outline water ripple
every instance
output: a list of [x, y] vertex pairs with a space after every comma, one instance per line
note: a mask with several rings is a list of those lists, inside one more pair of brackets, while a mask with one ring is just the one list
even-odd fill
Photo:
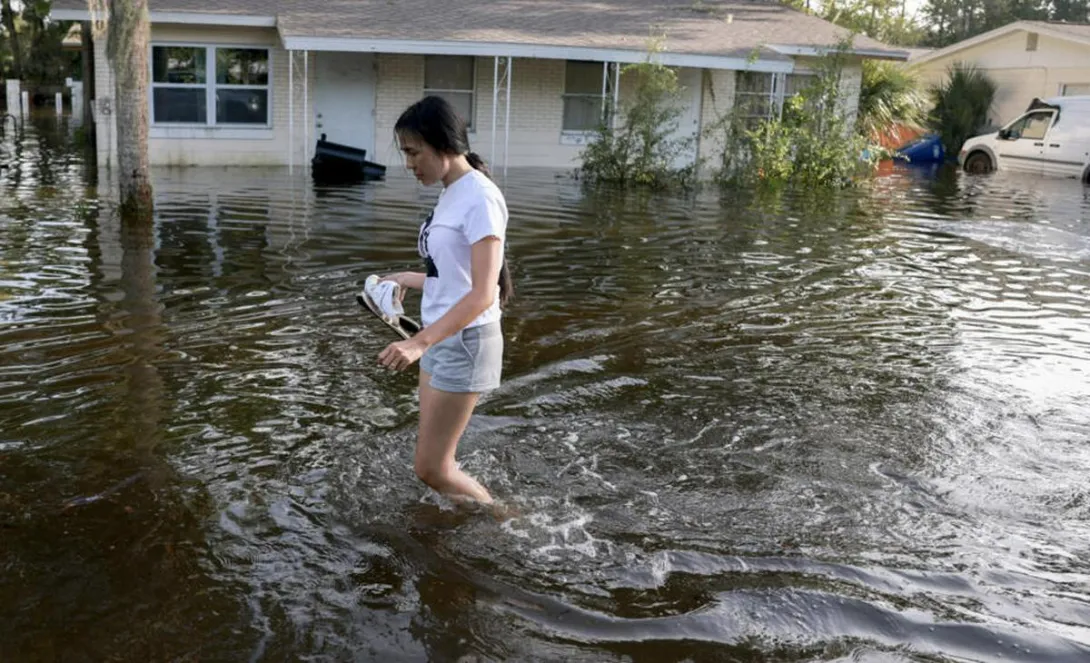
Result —
[[151, 238], [125, 232], [110, 211], [110, 181], [87, 187], [81, 160], [38, 128], [4, 139], [18, 166], [0, 173], [0, 493], [0, 596], [13, 636], [0, 643], [1, 658], [453, 660], [1046, 661], [1090, 659], [1090, 514], [1087, 379], [1090, 363], [1090, 196], [1072, 182], [898, 172], [860, 190], [827, 196], [740, 192], [645, 197], [592, 189], [551, 172], [521, 171], [503, 182], [511, 210], [510, 253], [518, 294], [506, 316], [505, 385], [483, 399], [458, 459], [513, 509], [505, 522], [452, 509], [412, 476], [416, 377], [380, 372], [375, 357], [392, 338], [353, 302], [367, 274], [416, 268], [415, 230], [436, 195], [396, 172], [383, 184], [320, 188], [278, 169], [156, 172], [157, 217]]

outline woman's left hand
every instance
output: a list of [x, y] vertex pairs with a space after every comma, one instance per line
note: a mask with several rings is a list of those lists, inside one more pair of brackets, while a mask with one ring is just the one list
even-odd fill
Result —
[[426, 344], [418, 339], [415, 338], [389, 344], [379, 355], [379, 363], [388, 369], [402, 371], [418, 360], [423, 355], [427, 348]]

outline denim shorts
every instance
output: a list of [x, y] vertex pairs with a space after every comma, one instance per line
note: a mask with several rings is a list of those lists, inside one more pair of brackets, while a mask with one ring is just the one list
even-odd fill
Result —
[[420, 360], [420, 369], [430, 375], [430, 386], [441, 391], [461, 393], [479, 393], [497, 389], [500, 384], [504, 343], [501, 325], [499, 321], [464, 329], [429, 348]]

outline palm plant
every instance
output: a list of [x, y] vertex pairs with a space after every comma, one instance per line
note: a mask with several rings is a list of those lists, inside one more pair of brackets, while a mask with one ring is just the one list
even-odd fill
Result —
[[864, 60], [857, 121], [858, 132], [872, 141], [878, 141], [884, 136], [899, 128], [919, 129], [925, 119], [926, 97], [919, 89], [917, 79], [909, 72], [891, 62], [872, 60]]
[[974, 67], [959, 62], [950, 67], [946, 80], [929, 91], [933, 107], [928, 119], [930, 127], [939, 134], [947, 155], [956, 155], [965, 141], [974, 135], [978, 135], [988, 122], [988, 113], [993, 104], [998, 87], [986, 73]]

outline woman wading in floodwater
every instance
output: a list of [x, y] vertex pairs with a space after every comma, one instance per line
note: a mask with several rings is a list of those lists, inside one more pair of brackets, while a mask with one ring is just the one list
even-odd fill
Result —
[[442, 191], [434, 209], [421, 226], [417, 248], [425, 264], [425, 273], [405, 272], [384, 276], [405, 288], [422, 289], [421, 322], [424, 328], [410, 339], [391, 344], [378, 355], [382, 366], [401, 371], [420, 360], [419, 389], [420, 419], [414, 466], [417, 476], [436, 491], [457, 501], [472, 500], [490, 505], [493, 499], [483, 486], [458, 468], [454, 458], [457, 446], [481, 394], [500, 386], [503, 345], [501, 325], [502, 309], [513, 290], [506, 264], [504, 243], [508, 214], [504, 196], [489, 177], [479, 156], [469, 150], [466, 123], [442, 97], [429, 96], [407, 108], [395, 125], [395, 132], [408, 167], [425, 186], [442, 183]]

